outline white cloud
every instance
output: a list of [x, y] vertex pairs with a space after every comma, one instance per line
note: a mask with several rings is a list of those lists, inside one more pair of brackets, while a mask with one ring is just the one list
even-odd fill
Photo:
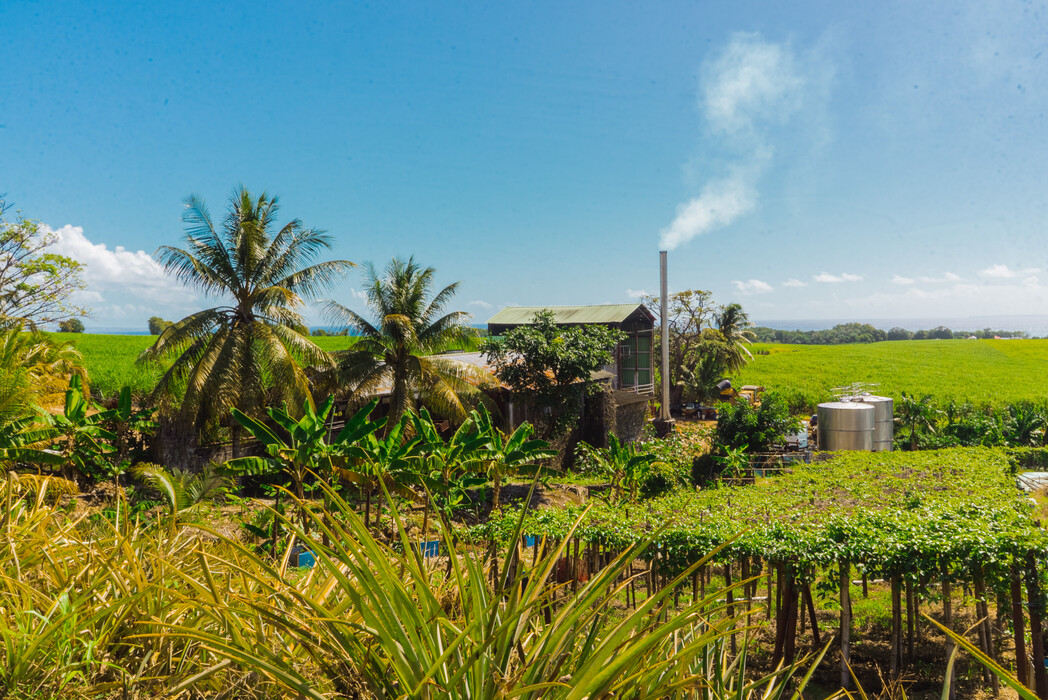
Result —
[[745, 282], [737, 280], [732, 282], [738, 292], [745, 295], [767, 293], [772, 291], [773, 287], [769, 284], [763, 281], [755, 279], [751, 279]]
[[839, 275], [835, 275], [824, 272], [813, 276], [813, 280], [817, 282], [824, 283], [857, 282], [863, 280], [862, 276], [851, 273], [843, 273]]
[[795, 288], [799, 288], [808, 286], [808, 283], [807, 283], [795, 278], [790, 278], [781, 285], [785, 287]]
[[1018, 270], [1012, 270], [1007, 265], [1001, 264], [995, 264], [979, 272], [980, 276], [988, 278], [1007, 279], [1013, 279], [1019, 277], [1026, 277], [1034, 275], [1040, 272], [1040, 268], [1029, 268]]
[[937, 277], [923, 276], [919, 277], [918, 280], [923, 283], [938, 284], [946, 282], [959, 282], [963, 278], [951, 272], [946, 272], [942, 277], [936, 278]]
[[467, 302], [467, 305], [474, 306], [484, 309], [490, 309], [494, 308], [493, 304], [487, 302], [482, 300], [474, 300]]
[[905, 277], [895, 274], [892, 279], [892, 284], [903, 285], [911, 285], [915, 283], [915, 280], [912, 278]]
[[628, 288], [626, 291], [626, 297], [633, 299], [641, 299], [645, 297], [650, 296], [648, 292], [644, 290], [634, 290]]
[[171, 277], [167, 276], [162, 266], [146, 252], [126, 250], [122, 245], [110, 250], [105, 244], [92, 243], [84, 234], [82, 227], [67, 225], [53, 231], [57, 238], [51, 251], [66, 256], [85, 264], [84, 278], [87, 288], [76, 296], [77, 302], [91, 307], [92, 313], [87, 327], [146, 328], [147, 318], [156, 315], [171, 320], [177, 320], [201, 308], [198, 295]]

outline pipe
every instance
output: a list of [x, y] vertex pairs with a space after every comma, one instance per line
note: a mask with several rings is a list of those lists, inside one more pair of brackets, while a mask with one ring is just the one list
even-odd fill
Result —
[[662, 396], [660, 414], [660, 420], [670, 420], [670, 382], [669, 359], [668, 302], [667, 259], [667, 251], [660, 251], [660, 281], [661, 287], [660, 294], [661, 328], [661, 362]]

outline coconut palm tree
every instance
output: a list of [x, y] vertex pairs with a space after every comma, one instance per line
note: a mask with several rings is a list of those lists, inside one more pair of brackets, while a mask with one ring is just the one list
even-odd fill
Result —
[[328, 313], [335, 323], [348, 327], [359, 338], [353, 346], [339, 355], [339, 383], [362, 397], [385, 391], [390, 392], [390, 409], [386, 430], [392, 429], [404, 413], [422, 403], [438, 414], [460, 421], [467, 417], [469, 406], [483, 399], [478, 388], [495, 384], [494, 377], [483, 369], [438, 353], [461, 347], [476, 335], [466, 324], [469, 315], [463, 312], [444, 313], [444, 308], [458, 289], [456, 282], [432, 295], [434, 268], [421, 268], [412, 257], [406, 261], [394, 258], [381, 273], [370, 263], [364, 268], [366, 303], [374, 322], [333, 301], [326, 302]]
[[727, 345], [727, 351], [725, 355], [726, 369], [730, 372], [737, 372], [752, 359], [752, 355], [746, 346], [756, 337], [749, 328], [751, 324], [741, 305], [737, 303], [732, 303], [723, 307], [716, 317], [717, 326]]
[[[242, 186], [232, 194], [224, 221], [216, 228], [206, 204], [194, 194], [186, 200], [184, 249], [164, 245], [157, 253], [163, 266], [183, 283], [222, 300], [223, 304], [194, 313], [166, 328], [138, 360], [144, 362], [174, 359], [153, 392], [153, 398], [182, 396], [178, 416], [195, 427], [198, 436], [215, 427], [235, 407], [257, 416], [267, 404], [284, 402], [295, 407], [313, 402], [304, 366], [330, 366], [333, 360], [304, 334], [304, 321], [299, 313], [304, 297], [313, 297], [354, 265], [346, 260], [314, 263], [319, 254], [330, 246], [330, 237], [322, 230], [305, 227], [297, 218], [277, 229], [278, 199], [263, 193], [255, 198]], [[234, 452], [238, 452], [238, 425], [233, 425]]]

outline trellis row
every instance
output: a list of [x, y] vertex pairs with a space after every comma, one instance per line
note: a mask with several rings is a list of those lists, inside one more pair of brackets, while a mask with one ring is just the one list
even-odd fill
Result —
[[[649, 597], [696, 561], [716, 551], [713, 561], [692, 574], [691, 599], [703, 598], [717, 567], [728, 593], [724, 611], [730, 616], [756, 602], [759, 581], [767, 587], [763, 602], [775, 630], [773, 663], [795, 659], [798, 627], [818, 634], [811, 584], [820, 572], [836, 584], [840, 603], [839, 634], [842, 688], [850, 685], [848, 665], [853, 638], [851, 604], [853, 570], [861, 573], [864, 596], [869, 576], [887, 580], [892, 592], [891, 673], [898, 675], [913, 657], [920, 616], [921, 592], [937, 582], [943, 589], [943, 624], [954, 625], [953, 592], [958, 584], [975, 592], [978, 646], [993, 659], [1003, 631], [989, 621], [987, 597], [991, 591], [1000, 598], [998, 618], [1011, 617], [1018, 659], [1029, 656], [1029, 663], [1017, 663], [1016, 674], [1042, 698], [1048, 698], [1042, 641], [1044, 536], [1030, 514], [1028, 502], [1015, 488], [1007, 454], [999, 450], [971, 449], [884, 455], [849, 455], [750, 487], [682, 495], [640, 503], [530, 513], [525, 520], [525, 530], [537, 537], [535, 546], [571, 537], [560, 570], [562, 580], [573, 587], [639, 538], [652, 538], [646, 570], [638, 572], [627, 588], [627, 601], [635, 607], [638, 586]], [[517, 515], [509, 513], [477, 531], [495, 540], [515, 524]], [[997, 678], [987, 672], [986, 681], [995, 685]], [[743, 585], [738, 600], [733, 585]]]

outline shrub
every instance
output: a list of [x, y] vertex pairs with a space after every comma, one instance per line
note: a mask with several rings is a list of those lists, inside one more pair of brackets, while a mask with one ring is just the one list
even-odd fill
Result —
[[722, 448], [745, 448], [750, 452], [764, 452], [785, 441], [786, 436], [798, 428], [799, 422], [791, 416], [788, 403], [781, 394], [773, 392], [765, 395], [761, 403], [757, 407], [744, 402], [723, 405], [718, 412], [718, 420], [716, 434], [716, 445]]

